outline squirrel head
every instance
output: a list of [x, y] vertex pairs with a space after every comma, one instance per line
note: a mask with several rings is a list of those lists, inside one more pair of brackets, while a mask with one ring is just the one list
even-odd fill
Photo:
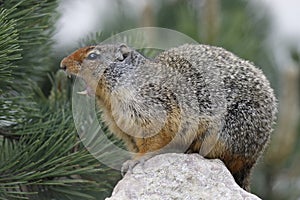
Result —
[[105, 77], [109, 75], [105, 72], [114, 70], [115, 73], [119, 70], [115, 70], [116, 66], [124, 65], [124, 62], [130, 62], [130, 56], [133, 50], [124, 44], [114, 45], [110, 45], [106, 45], [88, 46], [79, 49], [63, 59], [60, 64], [60, 67], [70, 74], [80, 77], [85, 81], [89, 88], [95, 91], [101, 83], [109, 88], [107, 78], [114, 79], [113, 75], [110, 77]]
[[85, 74], [89, 71], [94, 72], [94, 76], [98, 74], [99, 75], [101, 71], [105, 70], [110, 64], [117, 62], [122, 62], [131, 54], [132, 50], [131, 48], [124, 44], [118, 45], [109, 45], [89, 46], [81, 48], [77, 50], [68, 56], [63, 59], [60, 64], [60, 67], [66, 71], [66, 72], [74, 75], [81, 76]]

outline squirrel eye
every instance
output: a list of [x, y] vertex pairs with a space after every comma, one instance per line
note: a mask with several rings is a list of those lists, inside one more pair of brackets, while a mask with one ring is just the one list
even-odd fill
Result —
[[91, 53], [86, 57], [90, 60], [94, 60], [97, 59], [99, 55], [95, 53]]

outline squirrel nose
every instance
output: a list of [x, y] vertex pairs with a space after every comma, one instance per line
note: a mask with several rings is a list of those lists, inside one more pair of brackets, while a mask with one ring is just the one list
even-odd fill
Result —
[[61, 64], [60, 67], [61, 68], [64, 70], [68, 69], [66, 68], [68, 67], [64, 64]]
[[65, 61], [63, 59], [60, 64], [60, 68], [63, 68], [61, 69], [66, 70], [67, 69], [67, 65], [63, 62]]

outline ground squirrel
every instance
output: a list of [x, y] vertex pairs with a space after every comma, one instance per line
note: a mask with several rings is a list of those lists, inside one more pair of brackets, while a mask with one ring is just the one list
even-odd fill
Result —
[[62, 60], [61, 68], [84, 79], [88, 86], [90, 92], [94, 92], [100, 107], [103, 109], [103, 118], [112, 132], [124, 141], [129, 150], [137, 153], [136, 160], [138, 160], [150, 152], [176, 151], [188, 153], [199, 153], [207, 158], [218, 158], [222, 160], [230, 171], [239, 185], [249, 191], [249, 178], [251, 170], [264, 149], [269, 140], [276, 113], [276, 100], [268, 81], [261, 71], [251, 63], [240, 58], [222, 48], [205, 45], [187, 44], [161, 52], [153, 59], [147, 58], [137, 51], [124, 44], [108, 44], [81, 48]]

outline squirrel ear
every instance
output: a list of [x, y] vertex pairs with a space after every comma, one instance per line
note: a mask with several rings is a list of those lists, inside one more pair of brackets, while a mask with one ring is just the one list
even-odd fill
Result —
[[116, 58], [120, 61], [124, 60], [130, 53], [131, 51], [129, 47], [125, 44], [121, 44], [118, 49], [117, 53], [116, 54]]

